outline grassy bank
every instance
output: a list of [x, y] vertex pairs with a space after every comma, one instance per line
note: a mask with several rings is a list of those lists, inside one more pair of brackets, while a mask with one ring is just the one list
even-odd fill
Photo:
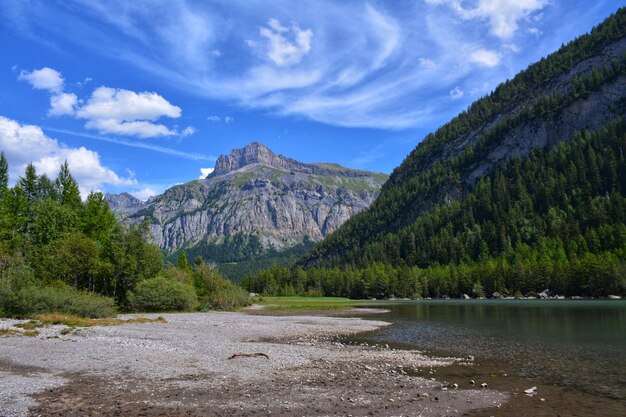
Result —
[[264, 296], [254, 298], [254, 303], [264, 306], [264, 310], [271, 311], [311, 311], [334, 310], [348, 310], [358, 306], [366, 305], [371, 302], [340, 297], [302, 297], [298, 296], [282, 297]]

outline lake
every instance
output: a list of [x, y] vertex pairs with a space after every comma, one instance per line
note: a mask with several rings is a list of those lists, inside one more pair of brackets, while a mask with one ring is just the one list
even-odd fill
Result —
[[[500, 409], [473, 415], [478, 416], [526, 416], [626, 416], [626, 300], [425, 300], [420, 301], [384, 303], [381, 307], [391, 309], [389, 313], [376, 315], [376, 319], [391, 321], [392, 325], [375, 332], [359, 336], [357, 342], [388, 344], [393, 347], [417, 349], [436, 356], [475, 357], [474, 366], [454, 366], [438, 369], [435, 375], [437, 379], [459, 384], [460, 388], [470, 388], [470, 380], [475, 380], [477, 385], [486, 382], [490, 388], [513, 392], [512, 400]], [[537, 395], [530, 397], [522, 391], [537, 386]]]

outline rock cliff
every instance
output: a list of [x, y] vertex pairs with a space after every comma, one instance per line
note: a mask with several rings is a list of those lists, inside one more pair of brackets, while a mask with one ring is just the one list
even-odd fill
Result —
[[306, 164], [275, 154], [262, 144], [255, 142], [241, 149], [235, 149], [228, 155], [221, 156], [217, 159], [215, 169], [207, 178], [172, 187], [163, 194], [143, 203], [129, 195], [106, 196], [112, 208], [129, 222], [136, 223], [149, 221], [154, 243], [170, 252], [205, 242], [218, 242], [226, 236], [240, 233], [258, 236], [265, 247], [286, 248], [301, 242], [307, 238], [316, 242], [331, 233], [352, 216], [368, 207], [376, 197], [387, 176], [383, 174], [348, 169], [335, 164]]

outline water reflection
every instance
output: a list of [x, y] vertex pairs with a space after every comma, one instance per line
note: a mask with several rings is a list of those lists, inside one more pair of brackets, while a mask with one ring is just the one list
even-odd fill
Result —
[[371, 341], [400, 344], [436, 353], [449, 353], [457, 355], [474, 355], [482, 360], [505, 365], [520, 377], [536, 379], [544, 383], [559, 385], [616, 399], [626, 399], [626, 302], [611, 301], [470, 300], [434, 300], [384, 305], [392, 311], [383, 317], [395, 323], [367, 337]]

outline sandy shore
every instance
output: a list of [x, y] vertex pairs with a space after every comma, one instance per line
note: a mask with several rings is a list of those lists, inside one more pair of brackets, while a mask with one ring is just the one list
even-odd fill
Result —
[[[195, 313], [163, 315], [168, 323], [148, 323], [86, 328], [62, 336], [59, 325], [45, 331], [38, 337], [10, 336], [0, 338], [0, 416], [52, 415], [65, 416], [205, 416], [302, 415], [452, 416], [499, 405], [506, 401], [506, 395], [500, 392], [466, 386], [455, 389], [436, 379], [436, 368], [460, 361], [453, 359], [432, 359], [413, 351], [392, 350], [378, 347], [344, 345], [335, 341], [337, 336], [369, 331], [385, 326], [385, 322], [352, 318], [289, 316], [285, 317], [248, 315], [239, 313]], [[269, 358], [261, 356], [228, 358], [235, 353], [265, 353]], [[10, 327], [15, 321], [0, 320], [0, 329]]]

